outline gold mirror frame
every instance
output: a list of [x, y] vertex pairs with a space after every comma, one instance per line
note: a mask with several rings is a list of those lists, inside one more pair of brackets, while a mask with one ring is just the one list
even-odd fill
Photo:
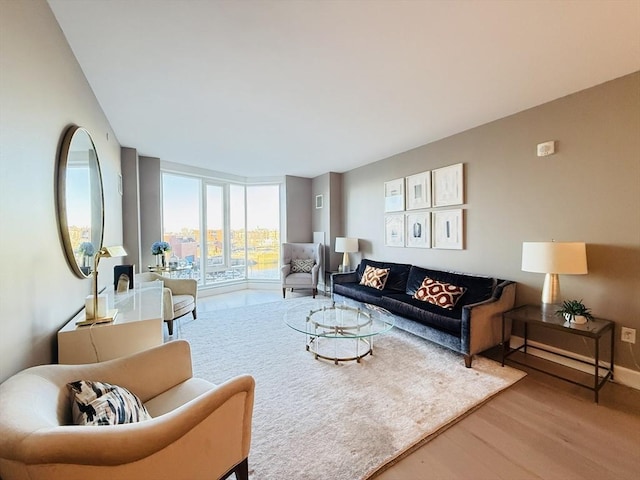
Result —
[[[91, 136], [85, 128], [71, 125], [66, 131], [63, 138], [58, 159], [57, 172], [57, 208], [60, 231], [67, 261], [74, 274], [80, 278], [87, 278], [91, 276], [93, 265], [94, 255], [102, 248], [104, 225], [104, 203], [102, 177], [97, 152]], [[94, 254], [89, 254], [92, 249]]]

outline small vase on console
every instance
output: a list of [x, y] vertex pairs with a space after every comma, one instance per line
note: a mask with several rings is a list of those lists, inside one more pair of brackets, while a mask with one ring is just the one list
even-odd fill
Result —
[[162, 253], [156, 255], [156, 267], [160, 267], [164, 268], [166, 265], [166, 258], [164, 253]]

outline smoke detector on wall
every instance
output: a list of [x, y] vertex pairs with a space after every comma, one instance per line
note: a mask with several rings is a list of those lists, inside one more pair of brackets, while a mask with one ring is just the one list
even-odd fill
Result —
[[537, 156], [539, 157], [543, 157], [551, 155], [555, 153], [555, 141], [546, 141], [548, 142], [541, 143], [537, 145]]

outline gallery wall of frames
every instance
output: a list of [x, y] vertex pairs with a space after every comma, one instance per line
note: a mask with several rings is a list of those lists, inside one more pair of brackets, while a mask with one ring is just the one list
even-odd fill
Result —
[[447, 249], [464, 249], [464, 211], [461, 207], [457, 208], [450, 207], [464, 205], [464, 165], [460, 163], [384, 182], [385, 208], [385, 246], [397, 247], [430, 248]]

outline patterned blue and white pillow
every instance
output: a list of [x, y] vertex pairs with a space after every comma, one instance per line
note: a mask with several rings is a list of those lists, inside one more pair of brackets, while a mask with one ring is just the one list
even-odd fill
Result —
[[74, 423], [78, 425], [112, 425], [134, 423], [152, 418], [143, 404], [137, 396], [125, 388], [102, 382], [83, 380], [69, 383], [72, 406], [72, 415]]

